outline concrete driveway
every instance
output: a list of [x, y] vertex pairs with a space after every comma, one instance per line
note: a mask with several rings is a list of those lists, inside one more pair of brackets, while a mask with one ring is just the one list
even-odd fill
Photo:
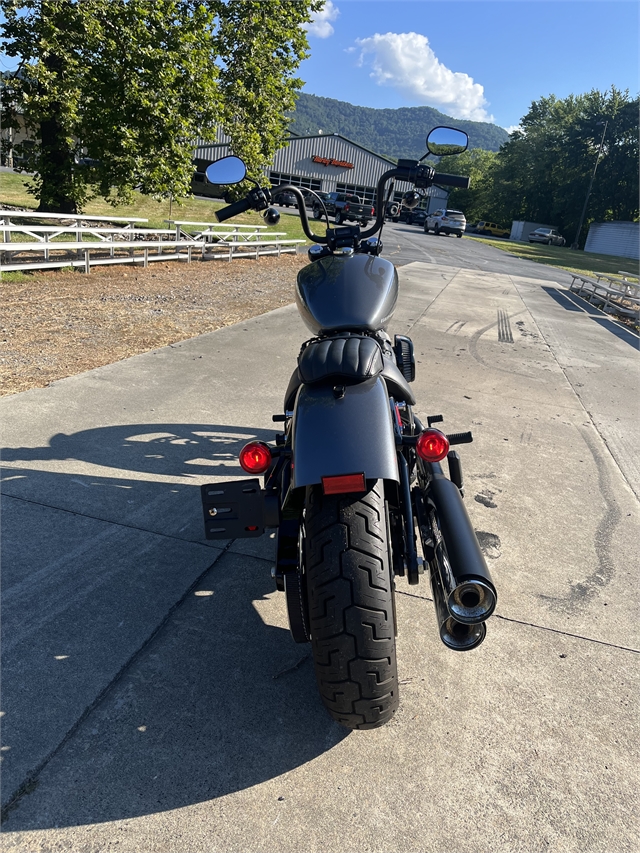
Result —
[[198, 484], [238, 475], [237, 450], [250, 437], [269, 438], [301, 341], [308, 336], [293, 306], [178, 344], [0, 401], [4, 430], [4, 755], [5, 851], [345, 851], [624, 853], [640, 849], [637, 818], [638, 670], [638, 357], [637, 340], [615, 324], [593, 316], [548, 279], [510, 274], [412, 262], [400, 268], [401, 297], [391, 331], [413, 336], [419, 364], [415, 386], [419, 415], [443, 414], [447, 431], [473, 430], [475, 442], [461, 449], [469, 510], [500, 594], [484, 645], [467, 654], [452, 653], [439, 642], [428, 586], [398, 585], [400, 710], [390, 725], [370, 732], [349, 732], [330, 721], [317, 697], [308, 646], [295, 646], [288, 633], [284, 600], [271, 582], [272, 539], [209, 543], [202, 539]]

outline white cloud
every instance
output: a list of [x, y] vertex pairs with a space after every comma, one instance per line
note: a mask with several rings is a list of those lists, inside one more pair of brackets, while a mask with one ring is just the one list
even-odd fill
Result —
[[492, 122], [494, 117], [487, 113], [483, 87], [465, 73], [451, 71], [438, 60], [430, 46], [427, 37], [417, 32], [376, 34], [372, 37], [355, 40], [360, 50], [360, 65], [369, 65], [373, 68], [370, 76], [380, 85], [390, 86], [412, 99], [426, 105], [434, 106], [453, 117], [471, 120]]
[[338, 8], [334, 6], [332, 0], [327, 0], [324, 6], [320, 11], [313, 14], [311, 22], [304, 25], [310, 35], [320, 38], [326, 38], [330, 36], [334, 33], [334, 29], [330, 22], [336, 20], [340, 13]]
[[521, 125], [514, 125], [504, 128], [509, 134], [513, 133], [515, 131], [522, 131], [523, 129]]

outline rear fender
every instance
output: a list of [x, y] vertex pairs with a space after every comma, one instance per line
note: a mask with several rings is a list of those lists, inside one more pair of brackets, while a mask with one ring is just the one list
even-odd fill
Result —
[[297, 488], [321, 483], [322, 477], [356, 473], [364, 473], [366, 479], [384, 479], [399, 482], [395, 437], [386, 385], [380, 375], [360, 383], [344, 387], [344, 396], [337, 397], [332, 387], [303, 385], [299, 389], [295, 405], [292, 429], [293, 469], [292, 488]]

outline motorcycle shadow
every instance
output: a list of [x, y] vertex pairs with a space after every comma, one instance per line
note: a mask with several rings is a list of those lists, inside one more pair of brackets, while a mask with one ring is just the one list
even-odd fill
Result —
[[204, 542], [199, 485], [210, 480], [248, 476], [239, 467], [238, 454], [244, 443], [254, 439], [273, 441], [276, 429], [268, 430], [237, 426], [204, 424], [149, 423], [93, 428], [68, 435], [61, 433], [52, 436], [47, 445], [38, 447], [7, 447], [2, 449], [4, 494], [118, 523], [134, 524], [153, 532]]
[[[89, 717], [39, 779], [38, 787], [24, 804], [11, 813], [4, 831], [85, 825], [142, 816], [207, 802], [221, 797], [274, 779], [326, 753], [349, 734], [329, 718], [319, 702], [308, 647], [294, 645], [287, 630], [264, 622], [255, 606], [275, 610], [270, 597], [271, 584], [251, 572], [246, 560], [238, 556], [213, 571], [202, 596], [191, 596], [145, 653]], [[273, 784], [274, 800], [290, 792], [290, 780]]]
[[[65, 503], [77, 513], [85, 500], [93, 518], [126, 518], [135, 538], [146, 518], [145, 530], [169, 532], [174, 547], [167, 568], [157, 566], [158, 551], [132, 551], [128, 563], [111, 574], [96, 571], [96, 551], [90, 547], [67, 569], [47, 531], [22, 539], [20, 527], [4, 533], [14, 541], [5, 551], [5, 594], [10, 601], [12, 584], [27, 585], [32, 565], [41, 572], [33, 591], [16, 600], [7, 626], [30, 622], [24, 637], [16, 637], [5, 674], [6, 732], [16, 759], [33, 731], [57, 715], [59, 720], [46, 731], [48, 760], [28, 795], [9, 811], [5, 831], [84, 825], [144, 815], [211, 800], [277, 777], [325, 753], [349, 734], [328, 717], [318, 698], [308, 646], [295, 646], [288, 632], [284, 597], [274, 591], [269, 562], [260, 551], [212, 550], [204, 565], [211, 566], [176, 608], [153, 609], [147, 602], [158, 596], [158, 584], [166, 587], [165, 601], [177, 601], [176, 575], [193, 571], [194, 547], [205, 548], [198, 486], [203, 474], [230, 477], [229, 461], [249, 438], [273, 439], [272, 431], [225, 426], [174, 424], [148, 424], [97, 429], [55, 438], [46, 447], [6, 449], [7, 489], [55, 507]], [[62, 719], [66, 692], [90, 707], [98, 694], [96, 671], [109, 689], [60, 747], [59, 743], [78, 717]], [[75, 515], [68, 513], [68, 530], [60, 542], [61, 555], [74, 552]], [[90, 589], [89, 606], [66, 601], [70, 588], [66, 571], [78, 588], [78, 601]], [[67, 651], [68, 661], [40, 660], [42, 648]], [[137, 613], [157, 629], [141, 634], [130, 619]], [[132, 632], [128, 647], [118, 638], [125, 629]], [[193, 528], [183, 529], [187, 514], [194, 513]], [[57, 561], [49, 576], [43, 572], [48, 561]], [[57, 514], [57, 524], [65, 524], [65, 514]], [[193, 483], [179, 479], [196, 474]], [[50, 619], [52, 606], [59, 616]]]

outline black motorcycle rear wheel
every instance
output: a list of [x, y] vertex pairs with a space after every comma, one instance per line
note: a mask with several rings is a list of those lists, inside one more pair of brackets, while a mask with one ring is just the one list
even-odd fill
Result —
[[306, 572], [309, 607], [309, 625], [317, 682], [323, 702], [335, 721], [351, 729], [370, 729], [383, 725], [391, 719], [399, 704], [395, 642], [394, 595], [390, 564], [383, 484], [381, 480], [373, 483], [364, 494], [325, 496], [319, 486], [309, 488], [305, 520], [306, 534]]

